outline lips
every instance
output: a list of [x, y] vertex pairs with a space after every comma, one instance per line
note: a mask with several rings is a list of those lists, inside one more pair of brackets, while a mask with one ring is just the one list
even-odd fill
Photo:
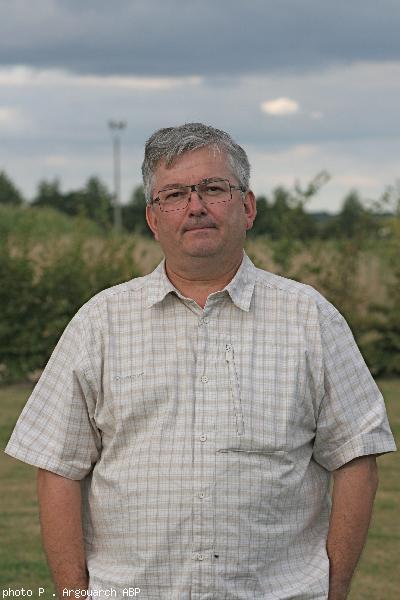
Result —
[[216, 228], [216, 226], [214, 224], [210, 223], [206, 224], [204, 223], [202, 224], [197, 224], [187, 225], [184, 229], [185, 233], [187, 231], [199, 230], [204, 229]]

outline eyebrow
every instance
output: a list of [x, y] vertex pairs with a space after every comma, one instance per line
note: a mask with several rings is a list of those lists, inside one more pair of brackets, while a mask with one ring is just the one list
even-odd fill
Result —
[[[190, 184], [178, 183], [170, 183], [163, 187], [158, 191], [160, 191], [168, 189], [171, 189], [183, 187], [190, 187]], [[213, 176], [215, 177], [211, 177], [200, 180], [198, 183], [206, 183], [216, 181], [224, 180], [228, 179], [220, 176]]]

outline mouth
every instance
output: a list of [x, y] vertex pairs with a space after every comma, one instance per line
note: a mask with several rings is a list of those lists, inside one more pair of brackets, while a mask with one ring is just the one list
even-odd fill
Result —
[[215, 225], [193, 225], [195, 226], [186, 227], [184, 231], [186, 234], [186, 232], [197, 231], [212, 229], [216, 229]]

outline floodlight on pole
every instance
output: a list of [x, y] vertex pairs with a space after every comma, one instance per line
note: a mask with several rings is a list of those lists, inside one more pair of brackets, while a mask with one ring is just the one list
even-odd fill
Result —
[[121, 208], [121, 144], [120, 135], [122, 130], [126, 128], [127, 124], [125, 121], [118, 121], [110, 120], [108, 124], [113, 136], [113, 155], [114, 177], [114, 196], [113, 200], [114, 210], [114, 227], [116, 231], [120, 232], [122, 227]]

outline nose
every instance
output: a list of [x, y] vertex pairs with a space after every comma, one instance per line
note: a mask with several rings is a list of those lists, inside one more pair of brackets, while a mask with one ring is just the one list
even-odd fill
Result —
[[192, 189], [190, 194], [189, 201], [189, 214], [196, 215], [206, 214], [207, 212], [206, 208], [197, 190]]

